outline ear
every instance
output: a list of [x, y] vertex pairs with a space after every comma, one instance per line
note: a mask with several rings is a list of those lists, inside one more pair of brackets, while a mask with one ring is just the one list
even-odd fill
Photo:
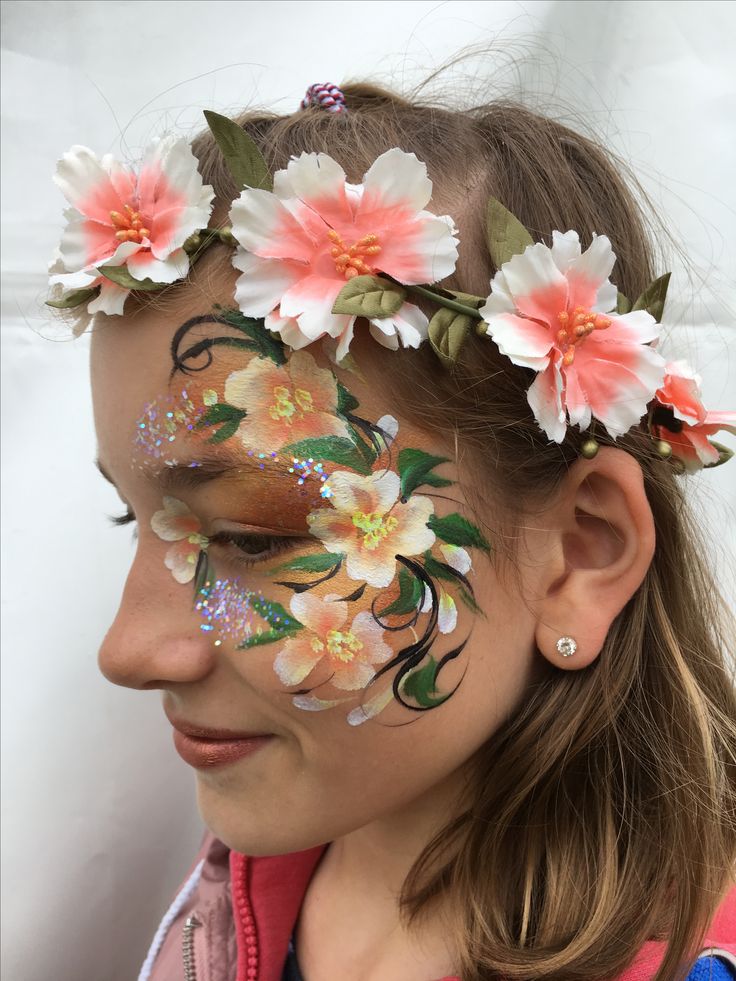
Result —
[[[630, 453], [610, 447], [602, 447], [593, 460], [578, 459], [571, 467], [545, 520], [549, 547], [539, 583], [540, 591], [535, 605], [537, 646], [543, 655], [558, 667], [572, 670], [588, 666], [598, 655], [613, 621], [641, 584], [651, 563], [655, 546], [654, 520], [646, 494], [640, 465]], [[562, 637], [572, 637], [578, 647], [571, 657], [562, 656], [557, 644]]]

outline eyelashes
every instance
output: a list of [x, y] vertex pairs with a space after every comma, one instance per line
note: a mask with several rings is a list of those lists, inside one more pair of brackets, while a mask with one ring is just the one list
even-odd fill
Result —
[[[249, 567], [271, 559], [294, 548], [298, 544], [304, 544], [307, 540], [293, 536], [277, 536], [264, 533], [245, 533], [233, 531], [220, 531], [208, 538], [209, 545], [220, 547], [226, 560]], [[136, 518], [132, 511], [128, 510], [122, 514], [108, 516], [112, 524], [117, 527], [126, 526], [136, 522]], [[137, 529], [133, 536], [137, 537]], [[309, 543], [314, 544], [310, 538]]]

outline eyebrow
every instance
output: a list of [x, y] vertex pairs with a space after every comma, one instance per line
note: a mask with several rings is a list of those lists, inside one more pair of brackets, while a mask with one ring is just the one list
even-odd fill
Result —
[[[201, 458], [189, 463], [177, 463], [150, 470], [149, 475], [160, 487], [162, 491], [195, 490], [209, 483], [225, 478], [236, 479], [244, 474], [272, 473], [281, 476], [288, 475], [291, 461], [280, 457], [270, 460], [268, 455], [254, 457], [244, 457], [238, 456]], [[95, 462], [97, 468], [103, 477], [114, 486], [117, 486], [99, 457]]]

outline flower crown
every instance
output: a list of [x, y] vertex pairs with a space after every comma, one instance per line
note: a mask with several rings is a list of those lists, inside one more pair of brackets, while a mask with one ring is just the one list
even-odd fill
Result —
[[[553, 232], [551, 247], [534, 241], [522, 224], [493, 197], [487, 205], [487, 245], [497, 271], [484, 298], [436, 286], [454, 272], [458, 256], [458, 232], [451, 217], [426, 211], [433, 190], [425, 165], [413, 154], [394, 147], [376, 158], [359, 185], [348, 183], [341, 165], [324, 153], [303, 153], [272, 176], [256, 144], [234, 121], [205, 110], [208, 124], [241, 193], [231, 207], [229, 227], [207, 228], [215, 196], [213, 187], [203, 184], [196, 159], [184, 138], [164, 137], [147, 147], [138, 171], [74, 145], [59, 161], [55, 179], [71, 206], [65, 213], [67, 224], [49, 270], [53, 296], [48, 305], [76, 312], [75, 334], [83, 333], [95, 313], [121, 315], [130, 292], [155, 291], [186, 277], [191, 266], [213, 241], [235, 246], [233, 264], [240, 273], [233, 296], [244, 316], [258, 319], [295, 351], [322, 339], [338, 363], [348, 354], [357, 318], [367, 319], [371, 336], [386, 348], [417, 347], [427, 339], [444, 365], [452, 370], [469, 333], [489, 339], [515, 364], [536, 372], [526, 397], [536, 420], [551, 442], [562, 443], [569, 424], [589, 433], [581, 452], [589, 458], [597, 453], [596, 424], [616, 440], [646, 417], [646, 426], [662, 456], [675, 456], [688, 472], [724, 463], [733, 452], [709, 438], [721, 428], [736, 434], [736, 412], [708, 412], [700, 401], [700, 378], [684, 360], [666, 363], [656, 348], [670, 274], [659, 277], [633, 303], [608, 280], [616, 260], [608, 237], [598, 234], [583, 252], [577, 231]], [[430, 319], [413, 301], [419, 297], [438, 307]]]

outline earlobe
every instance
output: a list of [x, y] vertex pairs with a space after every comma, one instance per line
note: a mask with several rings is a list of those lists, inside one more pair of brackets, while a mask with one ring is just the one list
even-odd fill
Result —
[[613, 621], [642, 583], [653, 557], [655, 545], [654, 522], [639, 463], [626, 451], [606, 446], [591, 460], [580, 459], [571, 467], [547, 516], [551, 535], [550, 559], [543, 573], [537, 611], [536, 643], [541, 653], [554, 664], [566, 669], [586, 667], [598, 656]]

